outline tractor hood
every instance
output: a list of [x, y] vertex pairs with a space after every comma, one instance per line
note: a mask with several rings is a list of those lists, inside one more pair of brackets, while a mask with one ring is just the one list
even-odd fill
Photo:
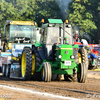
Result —
[[58, 57], [57, 55], [58, 59], [61, 59], [61, 61], [64, 61], [65, 59], [70, 60], [72, 55], [73, 55], [73, 49], [72, 45], [68, 45], [64, 44], [63, 45], [59, 45], [56, 47], [57, 53]]

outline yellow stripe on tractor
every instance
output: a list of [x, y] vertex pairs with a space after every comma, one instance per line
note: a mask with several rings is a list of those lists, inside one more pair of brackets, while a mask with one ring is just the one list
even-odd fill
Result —
[[22, 70], [22, 77], [26, 76], [25, 75], [26, 69], [26, 59], [25, 52], [24, 50], [22, 57], [22, 62], [21, 66]]
[[79, 63], [81, 63], [82, 62], [81, 55], [82, 54], [78, 53], [79, 57]]
[[74, 50], [71, 48], [56, 48], [58, 49], [54, 49], [57, 50]]
[[19, 61], [19, 58], [13, 57], [12, 58], [13, 60], [18, 61]]
[[35, 56], [36, 55], [32, 54], [32, 76], [34, 74], [35, 70]]
[[9, 21], [9, 24], [18, 25], [35, 25], [35, 23], [31, 21]]

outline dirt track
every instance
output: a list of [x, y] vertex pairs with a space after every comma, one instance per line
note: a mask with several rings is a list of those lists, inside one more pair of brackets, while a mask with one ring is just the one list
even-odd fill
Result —
[[[99, 100], [100, 98], [100, 83], [99, 72], [94, 72], [90, 71], [89, 73], [88, 71], [88, 78], [86, 82], [86, 83], [71, 82], [67, 81], [68, 82], [64, 81], [59, 81], [45, 82], [39, 81], [41, 82], [37, 81], [24, 81], [16, 79], [10, 79], [0, 76], [0, 85], [3, 85], [16, 88], [22, 88], [34, 91], [34, 90], [39, 92], [43, 92], [52, 94], [59, 95], [67, 97], [67, 96], [70, 97], [78, 98], [83, 99], [92, 99], [96, 100], [97, 99]], [[47, 97], [47, 96], [35, 94], [30, 93], [26, 92], [24, 92], [16, 90], [12, 90], [2, 87], [0, 87], [0, 96], [5, 95], [11, 96], [10, 100], [52, 100], [55, 98], [50, 98], [50, 96]], [[57, 98], [56, 98], [55, 100], [62, 100]], [[7, 100], [10, 98], [5, 99]]]

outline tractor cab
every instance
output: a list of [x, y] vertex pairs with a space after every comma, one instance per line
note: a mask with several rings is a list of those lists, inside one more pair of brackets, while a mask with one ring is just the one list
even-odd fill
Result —
[[60, 43], [59, 39], [60, 41], [59, 33], [58, 35], [59, 31], [59, 27], [48, 27], [44, 29], [42, 30], [44, 30], [40, 40], [42, 42], [45, 44], [50, 45], [52, 45], [56, 43]]
[[[67, 22], [63, 24], [62, 20], [60, 19], [48, 19], [49, 23], [45, 24], [42, 25], [42, 28], [40, 32], [42, 34], [41, 41], [42, 42], [44, 42], [46, 44], [53, 44], [57, 43], [60, 44], [58, 43], [62, 44], [66, 43], [64, 42], [65, 40], [64, 41], [65, 37], [68, 37], [69, 38], [68, 41], [69, 44], [73, 44], [72, 37], [72, 28], [70, 24], [67, 23], [69, 22]], [[43, 37], [47, 36], [46, 37], [46, 38]]]
[[36, 34], [35, 22], [25, 21], [6, 21], [5, 27], [3, 28], [5, 28], [4, 31], [4, 36], [6, 41], [9, 42], [14, 43], [18, 43], [18, 41], [21, 43], [33, 43], [34, 42], [34, 38], [35, 38], [37, 37], [33, 35], [37, 35]]
[[4, 50], [3, 51], [10, 49], [8, 48], [13, 48], [14, 46], [14, 44], [33, 44], [37, 42], [38, 40], [39, 42], [40, 35], [38, 31], [38, 28], [36, 28], [36, 23], [31, 21], [9, 21], [7, 20], [5, 25], [4, 28], [4, 36], [3, 37], [4, 41], [3, 39], [4, 43]]
[[73, 44], [72, 37], [72, 30], [71, 25], [67, 23], [68, 24], [63, 24], [62, 20], [60, 19], [48, 19], [49, 23], [44, 24], [42, 25], [42, 29], [40, 30], [41, 36], [40, 42], [44, 44], [45, 44], [46, 51], [45, 49], [46, 53], [45, 52], [46, 58], [47, 59], [48, 57], [49, 61], [51, 58], [51, 60], [55, 58], [54, 57], [55, 45], [62, 46], [60, 45], [67, 44], [72, 45]]

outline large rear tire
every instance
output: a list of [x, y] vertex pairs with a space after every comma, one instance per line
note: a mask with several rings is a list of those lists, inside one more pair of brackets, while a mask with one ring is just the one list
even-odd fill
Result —
[[65, 74], [64, 77], [65, 81], [77, 82], [77, 73], [72, 74], [74, 75], [69, 75]]
[[88, 60], [87, 52], [85, 48], [83, 47], [79, 49], [79, 63], [85, 63], [87, 69], [88, 67], [89, 64], [87, 63], [89, 63]]
[[29, 47], [25, 47], [23, 50], [22, 54], [21, 65], [21, 70], [22, 78], [25, 80], [30, 80], [31, 79], [32, 67], [32, 51]]
[[52, 77], [51, 66], [49, 62], [44, 62], [42, 68], [41, 72], [42, 71], [41, 73], [42, 75], [42, 80], [45, 82], [50, 82]]
[[76, 66], [79, 62], [79, 59], [78, 50], [75, 56], [75, 60]]
[[33, 74], [33, 80], [40, 80], [41, 81], [42, 80], [41, 76], [41, 72], [36, 72], [40, 67], [41, 63], [42, 65], [42, 60], [37, 50], [37, 48], [33, 47], [32, 52], [33, 57], [32, 64], [32, 68], [34, 69]]
[[52, 73], [52, 79], [53, 81], [57, 79], [57, 74]]

